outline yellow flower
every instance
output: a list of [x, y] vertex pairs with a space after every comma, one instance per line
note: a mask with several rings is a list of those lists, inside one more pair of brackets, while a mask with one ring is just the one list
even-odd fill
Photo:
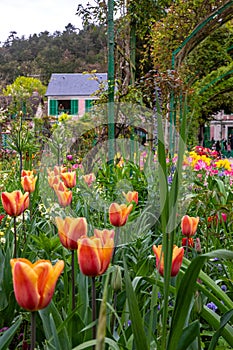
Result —
[[227, 159], [221, 159], [217, 161], [216, 160], [215, 164], [217, 168], [223, 168], [230, 171], [231, 169], [231, 164], [229, 160]]

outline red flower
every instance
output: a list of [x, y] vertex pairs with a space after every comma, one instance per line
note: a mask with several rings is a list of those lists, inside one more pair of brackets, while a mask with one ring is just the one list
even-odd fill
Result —
[[[175, 245], [173, 246], [172, 263], [171, 272], [171, 276], [176, 276], [178, 273], [182, 264], [183, 257], [184, 253], [184, 248], [182, 247], [180, 248]], [[162, 251], [162, 245], [157, 246], [153, 245], [153, 251], [156, 257], [156, 267], [160, 274], [161, 275], [163, 276], [164, 274], [164, 254]]]
[[194, 247], [194, 242], [193, 238], [184, 237], [183, 239], [182, 237], [182, 245], [183, 247], [187, 247], [188, 244], [188, 247]]
[[98, 230], [94, 230], [94, 236], [90, 237], [85, 236], [81, 237], [78, 241], [78, 260], [81, 272], [85, 275], [95, 277], [93, 276], [98, 276], [104, 273], [107, 269], [110, 263], [112, 257], [114, 246], [114, 231], [105, 229], [102, 231]]
[[188, 237], [192, 236], [196, 233], [198, 222], [199, 224], [199, 217], [191, 217], [187, 215], [186, 215], [182, 217], [181, 222], [181, 226], [182, 234]]
[[125, 225], [128, 219], [128, 217], [133, 208], [133, 205], [131, 204], [128, 206], [124, 204], [118, 205], [120, 204], [114, 203], [112, 203], [109, 208], [109, 217], [110, 223], [114, 226], [119, 227]]

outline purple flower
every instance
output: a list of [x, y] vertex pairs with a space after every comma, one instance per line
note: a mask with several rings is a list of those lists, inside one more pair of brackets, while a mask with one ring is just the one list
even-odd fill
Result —
[[227, 289], [227, 286], [226, 285], [222, 285], [221, 288], [225, 293]]
[[4, 327], [0, 329], [0, 333], [1, 333], [7, 330], [8, 328], [9, 327]]
[[207, 305], [207, 307], [215, 312], [216, 312], [217, 308], [217, 306], [212, 302], [208, 302], [210, 303], [207, 303], [206, 307]]
[[168, 184], [171, 185], [172, 183], [172, 181], [173, 179], [171, 175], [169, 176], [168, 177]]
[[71, 154], [67, 155], [66, 157], [68, 161], [72, 161], [73, 157]]

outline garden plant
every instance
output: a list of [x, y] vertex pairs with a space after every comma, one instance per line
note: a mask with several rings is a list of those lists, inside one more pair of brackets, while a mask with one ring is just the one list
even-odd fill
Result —
[[[71, 118], [65, 118], [55, 125], [50, 139], [46, 139], [41, 149], [41, 138], [36, 138], [34, 131], [27, 128], [22, 120], [16, 121], [14, 137], [9, 142], [9, 151], [1, 157], [0, 253], [0, 349], [43, 349], [70, 350], [93, 349], [136, 350], [229, 349], [233, 349], [233, 241], [232, 237], [233, 227], [232, 205], [233, 201], [233, 164], [227, 159], [219, 159], [211, 149], [200, 147], [186, 150], [186, 119], [183, 115], [176, 154], [168, 154], [164, 140], [162, 116], [158, 113], [156, 124], [157, 142], [153, 150], [148, 146], [143, 146], [136, 140], [118, 138], [115, 142], [116, 147], [114, 159], [108, 160], [106, 142], [99, 146], [87, 147], [87, 154], [79, 154], [72, 145], [77, 126]], [[81, 135], [88, 131], [81, 129]]]

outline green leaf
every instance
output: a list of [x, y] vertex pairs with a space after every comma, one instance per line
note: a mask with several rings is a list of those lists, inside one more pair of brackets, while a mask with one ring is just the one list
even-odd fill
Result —
[[184, 325], [187, 315], [187, 311], [189, 308], [193, 294], [196, 288], [196, 281], [206, 259], [209, 258], [220, 258], [233, 259], [233, 252], [225, 250], [215, 250], [217, 251], [210, 252], [206, 254], [201, 255], [192, 260], [192, 261], [182, 279], [178, 290], [177, 295], [171, 326], [171, 330], [169, 336], [168, 342], [167, 349], [177, 349], [178, 343], [181, 336]]
[[127, 302], [128, 301], [130, 317], [131, 321], [132, 330], [134, 335], [135, 347], [137, 349], [141, 349], [145, 350], [149, 349], [147, 339], [144, 329], [143, 323], [140, 312], [138, 306], [137, 299], [132, 286], [129, 275], [126, 263], [124, 260], [125, 281], [126, 287]]
[[230, 311], [226, 313], [221, 317], [220, 322], [220, 327], [215, 333], [213, 336], [210, 344], [208, 350], [213, 350], [215, 349], [219, 338], [222, 334], [224, 328], [228, 322], [233, 316], [233, 310], [230, 310]]
[[[96, 345], [97, 341], [98, 340], [91, 340], [86, 342], [82, 344], [81, 344], [71, 350], [81, 350], [89, 348], [87, 349], [89, 349], [95, 345]], [[113, 340], [109, 338], [105, 338], [105, 343], [109, 345], [111, 349], [112, 350], [120, 350], [120, 348], [119, 348], [117, 343]]]
[[[61, 317], [59, 312], [55, 306], [53, 302], [51, 302], [48, 307], [44, 308], [46, 309], [39, 310], [39, 314], [42, 320], [44, 330], [46, 337], [46, 338], [51, 344], [56, 346], [56, 341], [58, 340], [53, 337], [59, 335], [59, 342], [61, 346], [61, 349], [71, 349], [71, 346], [67, 330], [65, 327], [65, 323]], [[51, 323], [51, 316], [53, 319], [53, 323]], [[56, 327], [56, 331], [55, 333], [55, 329]]]
[[51, 328], [53, 336], [54, 343], [56, 350], [61, 350], [63, 349], [61, 344], [60, 343], [56, 327], [52, 314], [49, 315], [49, 316]]
[[[214, 312], [211, 310], [206, 306], [204, 306], [201, 313], [201, 317], [213, 328], [216, 330], [218, 330], [221, 326], [221, 321], [219, 315]], [[225, 326], [222, 330], [222, 337], [227, 341], [229, 345], [233, 348], [233, 326], [232, 328], [229, 324], [225, 324]]]
[[104, 342], [105, 344], [106, 326], [106, 322], [107, 318], [106, 314], [107, 304], [107, 299], [109, 280], [109, 272], [108, 272], [105, 283], [104, 288], [103, 298], [101, 304], [100, 308], [99, 315], [97, 330], [97, 334], [96, 339], [97, 339], [96, 350], [103, 350], [105, 347]]
[[183, 332], [179, 341], [178, 345], [178, 349], [181, 350], [187, 350], [188, 346], [194, 341], [196, 337], [198, 337], [200, 331], [200, 327], [199, 320], [197, 320], [195, 321], [187, 326], [187, 327], [183, 329]]
[[0, 350], [7, 350], [10, 343], [15, 334], [19, 327], [22, 321], [22, 317], [19, 317], [17, 321], [7, 330], [4, 332], [2, 336], [0, 336]]

